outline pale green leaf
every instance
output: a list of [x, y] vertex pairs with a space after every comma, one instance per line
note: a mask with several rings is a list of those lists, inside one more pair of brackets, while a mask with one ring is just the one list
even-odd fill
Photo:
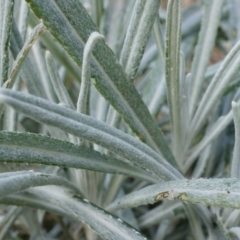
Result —
[[[59, 62], [60, 63], [67, 69], [69, 74], [74, 77], [77, 81], [80, 81], [81, 71], [81, 70], [76, 64], [73, 59], [69, 56], [60, 44], [60, 43], [56, 41], [54, 37], [48, 31], [44, 31], [46, 32], [40, 36], [42, 37], [39, 39], [39, 43], [47, 48]], [[29, 19], [29, 23], [31, 27], [35, 27], [39, 22], [39, 21], [34, 14], [30, 11]]]
[[232, 111], [228, 111], [230, 112], [224, 116], [219, 117], [219, 118], [207, 131], [204, 137], [197, 145], [192, 148], [188, 158], [183, 167], [183, 170], [185, 173], [194, 162], [199, 155], [203, 150], [206, 147], [215, 139], [217, 138], [222, 131], [226, 129], [226, 128], [232, 121], [233, 116]]
[[231, 166], [231, 177], [238, 178], [240, 178], [240, 150], [239, 146], [240, 142], [240, 108], [239, 103], [233, 102], [232, 103], [232, 107], [233, 115], [235, 130], [235, 139], [233, 156]]
[[117, 57], [118, 58], [122, 49], [123, 43], [124, 42], [128, 26], [128, 24], [130, 21], [131, 17], [131, 13], [133, 10], [135, 3], [135, 1], [123, 0], [121, 1], [115, 0], [111, 1], [110, 0], [105, 10], [105, 14], [103, 24], [104, 32], [103, 32], [106, 38], [106, 41]]
[[40, 135], [27, 133], [6, 132], [2, 131], [0, 134], [0, 162], [26, 163], [30, 164], [35, 163], [39, 164], [52, 165], [63, 167], [82, 169], [86, 169], [96, 171], [113, 173], [124, 174], [131, 176], [139, 177], [151, 181], [156, 181], [153, 177], [141, 169], [119, 161], [113, 158], [108, 157], [88, 148], [77, 146], [68, 142], [63, 141]]
[[[152, 118], [148, 110], [135, 88], [133, 84], [129, 81], [124, 72], [110, 48], [101, 40], [95, 45], [91, 62], [91, 71], [92, 75], [95, 79], [95, 86], [99, 91], [116, 109], [139, 137], [143, 139], [157, 151], [161, 151], [164, 157], [173, 164], [175, 161], [161, 131], [158, 127], [156, 123]], [[98, 30], [96, 26], [82, 5], [79, 0], [71, 0], [67, 1], [63, 0], [44, 0], [40, 1], [36, 0], [27, 0], [31, 8], [39, 18], [43, 20], [43, 22], [47, 28], [61, 44], [69, 54], [80, 67], [82, 66], [83, 50], [89, 36], [93, 32]]]
[[[161, 74], [160, 76], [158, 73], [158, 78], [157, 87], [155, 86], [154, 92], [151, 96], [150, 101], [148, 105], [149, 110], [152, 115], [155, 116], [158, 114], [161, 107], [164, 104], [166, 96], [166, 86], [165, 75]], [[159, 61], [157, 61], [156, 65], [161, 65], [156, 67], [159, 69], [160, 68], [165, 70], [165, 52], [164, 39], [162, 27], [160, 23], [160, 19], [158, 14], [153, 25], [153, 33], [154, 37], [157, 47], [159, 55]], [[149, 76], [150, 79], [152, 77], [150, 76]]]
[[162, 221], [168, 219], [173, 219], [178, 215], [185, 212], [184, 211], [183, 204], [180, 202], [174, 203], [164, 202], [164, 203], [157, 207], [147, 212], [139, 218], [139, 226], [144, 229], [156, 224], [158, 224]]
[[233, 227], [229, 229], [229, 234], [233, 237], [235, 237], [240, 238], [240, 227]]
[[104, 36], [97, 32], [93, 32], [89, 37], [89, 38], [84, 49], [83, 60], [82, 69], [81, 86], [80, 91], [77, 102], [77, 111], [84, 114], [87, 114], [87, 104], [89, 95], [91, 79], [91, 72], [90, 65], [91, 55], [95, 45], [96, 44], [98, 40], [104, 39]]
[[219, 99], [223, 94], [227, 86], [234, 78], [239, 70], [240, 64], [240, 40], [230, 51], [225, 58], [218, 69], [206, 91], [203, 96], [200, 102], [191, 124], [190, 129], [192, 129], [190, 135], [191, 140], [200, 130], [206, 121], [211, 111]]
[[92, 18], [97, 26], [100, 28], [101, 22], [104, 12], [104, 4], [103, 0], [91, 0], [92, 4], [91, 6], [92, 10]]
[[25, 171], [11, 172], [1, 173], [0, 176], [0, 198], [2, 198], [15, 193], [26, 190], [27, 189], [33, 187], [51, 185], [55, 185], [64, 187], [70, 189], [74, 192], [80, 194], [81, 194], [77, 187], [75, 187], [72, 183], [68, 181], [63, 178], [56, 176], [32, 171], [34, 170], [29, 170], [31, 171]]
[[201, 226], [201, 220], [198, 215], [197, 212], [197, 208], [195, 208], [189, 205], [186, 205], [184, 204], [186, 216], [188, 217], [189, 223], [194, 239], [204, 239], [204, 235], [203, 230]]
[[163, 31], [160, 20], [159, 14], [157, 14], [153, 27], [153, 32], [154, 38], [156, 43], [160, 58], [164, 65], [165, 59], [165, 45], [164, 40]]
[[166, 34], [166, 61], [165, 66], [166, 70], [166, 80], [168, 100], [170, 110], [171, 122], [172, 126], [173, 152], [175, 155], [177, 158], [182, 148], [181, 143], [182, 143], [181, 136], [181, 125], [180, 102], [180, 79], [179, 81], [180, 75], [180, 53], [181, 31], [181, 0], [170, 0], [168, 3], [167, 13]]
[[214, 47], [215, 41], [222, 11], [222, 6], [224, 2], [223, 0], [211, 0], [213, 1], [204, 0], [204, 13], [202, 16], [201, 30], [199, 34], [198, 41], [196, 48], [193, 62], [192, 67], [192, 77], [191, 84], [192, 88], [189, 109], [190, 113], [190, 117], [192, 116], [196, 108], [197, 102], [199, 99], [199, 95], [200, 95], [205, 73], [213, 47]]
[[76, 109], [75, 108], [71, 99], [68, 93], [66, 88], [65, 88], [64, 84], [59, 75], [57, 67], [55, 63], [52, 54], [49, 52], [51, 51], [46, 51], [45, 56], [46, 63], [49, 75], [51, 80], [57, 96], [60, 102], [66, 104], [66, 106], [72, 109]]
[[238, 221], [238, 220], [240, 216], [240, 210], [236, 209], [230, 212], [228, 218], [227, 216], [226, 221], [224, 218], [224, 225], [228, 228], [229, 228], [234, 225], [235, 225], [235, 222]]
[[8, 68], [9, 60], [8, 53], [9, 41], [13, 16], [13, 12], [14, 0], [1, 0], [0, 7], [0, 86], [7, 80], [8, 74]]
[[196, 3], [198, 4], [193, 4], [183, 10], [182, 19], [182, 36], [185, 41], [186, 41], [187, 37], [194, 34], [199, 30], [201, 22], [202, 10], [202, 4], [200, 3]]
[[10, 74], [8, 79], [5, 83], [4, 86], [7, 88], [12, 88], [13, 85], [18, 72], [21, 67], [21, 65], [25, 59], [28, 53], [31, 49], [31, 48], [40, 35], [45, 29], [44, 25], [41, 23], [35, 27], [26, 41], [22, 47], [15, 60]]
[[4, 239], [5, 236], [9, 231], [15, 221], [18, 217], [22, 210], [22, 208], [14, 206], [13, 206], [8, 212], [5, 216], [3, 220], [1, 221], [0, 232], [0, 239]]
[[[40, 78], [39, 77], [37, 70], [34, 65], [33, 59], [28, 55], [27, 55], [21, 65], [20, 71], [19, 72], [21, 77], [26, 85], [29, 92], [30, 93], [37, 96], [46, 98], [46, 95]], [[23, 48], [24, 44], [23, 40], [16, 23], [13, 20], [12, 32], [10, 40], [10, 47], [13, 57], [16, 59], [22, 48]]]
[[61, 107], [55, 104], [40, 98], [31, 95], [4, 89], [0, 89], [0, 100], [8, 104], [21, 112], [42, 123], [61, 128], [63, 130], [76, 136], [99, 145], [123, 157], [133, 163], [151, 172], [159, 178], [171, 180], [184, 177], [163, 158], [150, 148], [148, 146], [137, 140], [133, 137], [118, 130], [89, 116], [78, 113], [70, 109]]
[[32, 207], [39, 209], [43, 209], [55, 213], [55, 214], [65, 216], [71, 219], [80, 221], [84, 223], [99, 234], [103, 239], [110, 240], [148, 240], [143, 236], [139, 232], [129, 225], [113, 215], [96, 206], [92, 204], [87, 200], [80, 197], [76, 195], [71, 194], [57, 187], [46, 186], [44, 187], [40, 187], [29, 190], [28, 194], [14, 195], [1, 199], [0, 198], [0, 203], [9, 204]]
[[129, 24], [126, 36], [122, 50], [120, 62], [124, 70], [129, 78], [133, 80], [137, 71], [141, 59], [143, 54], [153, 26], [161, 0], [137, 0], [134, 7], [131, 20]]
[[186, 203], [201, 204], [208, 206], [213, 206], [235, 208], [240, 208], [240, 180], [233, 178], [220, 178], [218, 179], [205, 179], [187, 180], [171, 181], [167, 182], [146, 187], [138, 191], [131, 193], [109, 205], [107, 208], [110, 211], [115, 211], [122, 208], [129, 208], [136, 207], [140, 205], [152, 204], [161, 200], [180, 200]]

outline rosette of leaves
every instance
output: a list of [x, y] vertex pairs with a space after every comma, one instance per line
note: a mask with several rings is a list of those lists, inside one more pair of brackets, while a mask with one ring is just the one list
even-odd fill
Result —
[[169, 0], [165, 9], [166, 1], [154, 0], [109, 1], [105, 0], [41, 0], [28, 0], [24, 1], [2, 0], [0, 7], [0, 128], [0, 215], [0, 239], [198, 239], [238, 239], [240, 235], [239, 221], [240, 168], [239, 151], [240, 127], [239, 87], [240, 51], [240, 21], [237, 11], [239, 5], [237, 1], [203, 0], [187, 6], [185, 1]]

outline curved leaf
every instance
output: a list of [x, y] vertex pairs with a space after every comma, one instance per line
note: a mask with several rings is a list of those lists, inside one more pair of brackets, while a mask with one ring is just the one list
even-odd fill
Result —
[[43, 24], [41, 23], [37, 25], [33, 30], [22, 47], [15, 60], [13, 63], [12, 69], [8, 79], [5, 83], [4, 86], [7, 88], [12, 88], [15, 81], [15, 79], [21, 66], [29, 52], [41, 33], [45, 31], [45, 28]]
[[115, 211], [122, 208], [129, 208], [136, 207], [140, 205], [151, 204], [164, 199], [173, 200], [180, 200], [187, 203], [201, 204], [209, 206], [214, 206], [234, 208], [240, 208], [240, 180], [232, 178], [225, 178], [221, 179], [205, 179], [187, 180], [171, 181], [167, 182], [146, 187], [138, 191], [129, 194], [113, 203], [107, 207], [107, 211]]
[[64, 108], [43, 99], [35, 97], [31, 95], [4, 89], [0, 89], [0, 101], [5, 102], [19, 111], [40, 122], [60, 128], [65, 131], [86, 140], [97, 144], [129, 160], [133, 163], [151, 172], [159, 178], [166, 179], [166, 180], [183, 178], [181, 174], [164, 159], [146, 145], [132, 137], [106, 124], [100, 122], [91, 117], [76, 112], [70, 109]]
[[79, 189], [72, 184], [68, 181], [61, 177], [56, 176], [32, 171], [34, 170], [29, 170], [31, 171], [23, 171], [13, 172], [1, 173], [0, 176], [0, 198], [6, 197], [7, 196], [11, 194], [26, 190], [27, 189], [31, 187], [44, 186], [49, 185], [53, 185], [62, 186], [72, 190], [77, 193], [79, 194], [80, 193]]
[[[17, 57], [24, 58], [24, 61], [23, 61], [19, 70], [20, 75], [27, 87], [29, 93], [30, 93], [37, 96], [47, 98], [40, 78], [38, 72], [37, 68], [35, 67], [33, 63], [34, 63], [33, 59], [28, 55], [22, 56], [21, 50], [24, 48], [27, 49], [29, 48], [28, 44], [32, 45], [31, 44], [31, 38], [37, 37], [36, 35], [40, 34], [41, 32], [42, 31], [38, 32], [38, 30], [42, 29], [41, 24], [33, 30], [33, 35], [31, 35], [27, 41], [26, 46], [24, 46], [24, 42], [18, 28], [16, 23], [13, 21], [11, 38], [10, 39], [10, 46], [11, 52], [15, 60]], [[19, 61], [17, 60], [16, 64]], [[40, 29], [39, 28], [40, 25]]]
[[[157, 151], [161, 151], [164, 157], [174, 165], [175, 161], [167, 143], [161, 131], [151, 116], [148, 110], [134, 86], [128, 79], [113, 53], [103, 40], [100, 40], [96, 45], [92, 53], [91, 66], [92, 68], [91, 73], [95, 80], [95, 86], [99, 91], [116, 109], [130, 126], [137, 135], [144, 140]], [[39, 18], [43, 20], [44, 24], [47, 28], [60, 43], [79, 66], [82, 67], [83, 50], [88, 38], [92, 32], [99, 31], [79, 0], [71, 0], [67, 1], [63, 0], [44, 0], [40, 1], [36, 0], [26, 0], [30, 5], [31, 8]]]
[[83, 60], [82, 68], [81, 85], [80, 91], [77, 102], [77, 111], [81, 113], [86, 114], [87, 112], [87, 100], [89, 96], [90, 84], [91, 83], [90, 62], [92, 52], [98, 40], [104, 39], [104, 36], [97, 32], [93, 32], [89, 37], [84, 49]]
[[109, 158], [93, 150], [81, 146], [77, 146], [71, 143], [40, 135], [27, 133], [5, 132], [0, 132], [0, 162], [8, 162], [29, 163], [29, 164], [33, 163], [49, 165], [54, 165], [62, 167], [67, 167], [78, 168], [111, 173], [126, 174], [130, 176], [134, 176], [140, 178], [150, 181], [156, 182], [153, 176], [152, 176], [141, 169], [119, 161], [113, 158]]
[[43, 209], [54, 213], [58, 215], [63, 215], [72, 219], [84, 222], [87, 225], [98, 233], [103, 239], [110, 240], [148, 240], [131, 226], [124, 222], [122, 220], [90, 203], [85, 199], [83, 199], [75, 195], [70, 194], [62, 189], [55, 187], [46, 186], [32, 189], [28, 194], [14, 195], [1, 199], [0, 198], [0, 203], [15, 205], [26, 206], [35, 208], [39, 209]]

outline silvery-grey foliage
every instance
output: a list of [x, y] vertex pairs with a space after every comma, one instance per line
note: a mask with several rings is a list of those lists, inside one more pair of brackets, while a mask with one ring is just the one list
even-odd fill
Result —
[[1, 0], [0, 7], [0, 202], [0, 239], [22, 239], [21, 232], [25, 233], [29, 239], [85, 239], [89, 240], [106, 239], [154, 239], [240, 239], [240, 160], [239, 156], [240, 122], [239, 90], [240, 82], [240, 44], [239, 19], [237, 15], [238, 1], [208, 0], [191, 1], [171, 0], [166, 1], [156, 0], [67, 0], [27, 0], [23, 1]]

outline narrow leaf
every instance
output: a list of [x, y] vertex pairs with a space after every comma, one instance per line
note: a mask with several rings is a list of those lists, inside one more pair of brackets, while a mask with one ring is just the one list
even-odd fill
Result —
[[[162, 133], [153, 119], [134, 86], [128, 79], [122, 68], [117, 62], [117, 60], [110, 48], [101, 40], [96, 45], [93, 51], [93, 55], [91, 63], [92, 71], [91, 70], [92, 75], [95, 79], [95, 86], [99, 91], [116, 109], [139, 137], [144, 140], [157, 151], [161, 151], [164, 157], [174, 165], [174, 159], [166, 141]], [[82, 66], [83, 50], [89, 36], [92, 32], [97, 31], [97, 28], [81, 3], [77, 0], [71, 0], [67, 1], [63, 0], [44, 0], [40, 1], [36, 0], [27, 0], [31, 8], [39, 18], [43, 20], [44, 24], [65, 49], [68, 53], [80, 67]]]
[[[158, 75], [159, 82], [157, 83], [157, 87], [154, 92], [153, 96], [151, 96], [151, 99], [149, 104], [148, 105], [149, 110], [152, 115], [155, 116], [159, 113], [161, 106], [164, 104], [166, 96], [166, 88], [165, 75], [163, 74], [164, 75]], [[159, 59], [160, 59], [157, 64], [161, 65], [160, 67], [161, 69], [165, 69], [165, 46], [163, 32], [161, 28], [160, 18], [158, 14], [157, 16], [153, 26], [153, 33], [159, 54]]]
[[153, 27], [153, 33], [156, 44], [158, 49], [159, 55], [160, 58], [163, 63], [165, 62], [165, 46], [163, 32], [161, 24], [159, 15], [157, 14]]
[[0, 86], [7, 80], [8, 72], [8, 66], [9, 62], [8, 51], [11, 28], [11, 27], [13, 16], [13, 12], [14, 0], [1, 0], [0, 7]]
[[163, 220], [170, 219], [171, 219], [175, 217], [179, 214], [184, 212], [183, 204], [181, 202], [173, 203], [164, 202], [164, 203], [157, 207], [147, 212], [139, 218], [139, 225], [140, 227], [145, 229], [153, 225], [158, 224]]
[[[39, 43], [46, 47], [46, 49], [48, 49], [59, 62], [60, 63], [65, 66], [71, 76], [72, 76], [78, 81], [80, 81], [81, 71], [74, 61], [66, 52], [63, 48], [56, 40], [47, 30], [44, 34], [42, 34], [40, 40], [39, 38]], [[36, 26], [39, 22], [39, 18], [38, 20], [35, 15], [30, 12], [29, 19], [29, 23], [31, 27], [32, 27]], [[28, 8], [29, 9], [30, 9], [27, 3], [25, 2]]]
[[147, 42], [151, 33], [152, 29], [156, 16], [158, 10], [160, 5], [160, 0], [136, 0], [131, 20], [128, 27], [126, 37], [124, 43], [120, 61], [128, 77], [132, 80], [134, 79], [136, 73], [139, 66], [140, 61], [144, 52]]
[[28, 163], [29, 164], [33, 163], [49, 165], [53, 165], [61, 167], [77, 168], [103, 172], [123, 174], [142, 178], [148, 181], [156, 181], [153, 177], [141, 169], [119, 161], [113, 158], [109, 158], [104, 155], [102, 155], [95, 151], [84, 147], [77, 146], [71, 143], [36, 134], [24, 133], [6, 132], [2, 131], [0, 134], [0, 162]]
[[166, 71], [166, 80], [167, 86], [168, 100], [170, 111], [173, 139], [173, 152], [176, 158], [181, 150], [181, 125], [180, 102], [180, 89], [179, 85], [180, 71], [180, 53], [181, 31], [181, 0], [170, 0], [168, 3], [167, 17], [166, 36], [166, 65], [165, 63]]
[[226, 87], [234, 78], [239, 70], [240, 64], [240, 40], [231, 50], [225, 58], [218, 69], [206, 91], [204, 94], [202, 99], [192, 121], [190, 128], [191, 129], [190, 138], [193, 138], [199, 131], [206, 121], [209, 113], [213, 108], [216, 103], [225, 91]]
[[205, 179], [187, 180], [171, 181], [146, 187], [138, 191], [129, 194], [119, 200], [116, 201], [107, 207], [107, 211], [115, 211], [119, 209], [136, 207], [140, 205], [152, 204], [158, 201], [166, 199], [169, 200], [180, 200], [186, 203], [201, 204], [209, 206], [213, 206], [235, 208], [240, 208], [240, 180], [232, 178], [224, 178], [220, 179]]
[[5, 197], [11, 194], [26, 190], [27, 189], [31, 187], [43, 186], [50, 185], [55, 185], [64, 187], [70, 189], [75, 192], [79, 194], [80, 192], [77, 187], [76, 187], [71, 183], [63, 178], [57, 176], [46, 174], [41, 173], [30, 170], [30, 171], [9, 172], [0, 174], [0, 194], [1, 198]]
[[188, 219], [189, 223], [194, 239], [204, 239], [204, 235], [203, 230], [201, 225], [201, 221], [196, 211], [197, 209], [196, 207], [195, 210], [192, 206], [184, 204], [184, 207], [185, 213]]
[[204, 76], [209, 60], [212, 50], [214, 46], [221, 15], [222, 11], [222, 6], [224, 2], [223, 0], [211, 0], [213, 1], [204, 0], [204, 13], [202, 16], [201, 30], [199, 34], [198, 40], [198, 44], [197, 44], [192, 67], [192, 78], [191, 82], [192, 87], [190, 105], [190, 116], [192, 116], [196, 108], [197, 101], [199, 100], [199, 96], [202, 89], [203, 80]]
[[[30, 93], [37, 96], [46, 98], [46, 96], [45, 92], [37, 71], [33, 64], [33, 60], [31, 59], [29, 55], [27, 55], [22, 63], [22, 65], [20, 69], [20, 75], [25, 83], [29, 92]], [[16, 59], [21, 50], [24, 46], [24, 44], [23, 40], [16, 23], [14, 22], [13, 22], [11, 38], [10, 39], [10, 47], [13, 57]]]
[[91, 10], [92, 14], [91, 15], [94, 20], [95, 24], [100, 28], [101, 24], [101, 20], [103, 16], [104, 10], [104, 5], [103, 0], [91, 0], [92, 4], [91, 3], [92, 12]]
[[240, 178], [240, 157], [239, 159], [240, 153], [240, 115], [240, 107], [238, 103], [234, 102], [232, 102], [233, 117], [234, 121], [235, 131], [235, 139], [233, 155], [231, 166], [231, 177], [236, 178]]
[[1, 222], [0, 231], [0, 239], [4, 239], [7, 234], [10, 230], [15, 221], [18, 217], [22, 210], [22, 208], [20, 207], [13, 206], [7, 213]]
[[45, 29], [44, 25], [41, 23], [35, 27], [26, 41], [23, 46], [21, 50], [18, 54], [13, 64], [13, 67], [11, 71], [10, 75], [8, 79], [5, 83], [4, 86], [7, 88], [12, 88], [16, 76], [23, 62], [31, 48], [40, 35]]
[[196, 33], [196, 31], [199, 31], [201, 22], [202, 10], [202, 3], [198, 2], [200, 3], [190, 5], [190, 6], [184, 9], [183, 13], [182, 32], [182, 36], [184, 40], [186, 40], [188, 36]]
[[75, 108], [69, 95], [59, 75], [58, 70], [53, 58], [52, 54], [48, 51], [46, 51], [45, 58], [48, 71], [50, 77], [54, 88], [60, 102], [66, 104], [66, 106], [72, 109], [74, 109]]
[[0, 199], [0, 202], [6, 204], [22, 205], [39, 209], [43, 209], [55, 213], [55, 214], [65, 216], [71, 219], [80, 221], [84, 223], [98, 233], [103, 239], [110, 240], [148, 240], [143, 236], [139, 232], [129, 225], [113, 215], [96, 206], [76, 195], [71, 194], [57, 187], [44, 186], [46, 187], [41, 187], [32, 189], [27, 195], [12, 195], [6, 198]]
[[193, 163], [195, 159], [196, 159], [206, 146], [208, 146], [213, 140], [219, 136], [219, 135], [232, 121], [233, 116], [232, 111], [228, 111], [230, 112], [224, 116], [219, 117], [219, 118], [210, 128], [207, 132], [202, 140], [195, 146], [191, 149], [191, 153], [183, 167], [183, 171], [186, 172]]
[[95, 45], [96, 45], [97, 41], [101, 39], [104, 39], [104, 36], [97, 32], [93, 32], [89, 37], [89, 38], [84, 49], [83, 59], [81, 85], [79, 96], [77, 102], [77, 111], [81, 113], [86, 114], [87, 112], [87, 100], [89, 95], [90, 85], [91, 76], [90, 65], [91, 55]]
[[89, 116], [78, 113], [70, 109], [64, 108], [43, 99], [31, 95], [4, 89], [0, 89], [0, 101], [7, 103], [19, 111], [42, 123], [58, 127], [67, 132], [86, 140], [97, 144], [129, 160], [133, 163], [148, 170], [160, 178], [167, 179], [183, 178], [181, 174], [164, 159], [146, 145], [137, 140], [133, 137], [126, 134], [106, 124], [100, 122]]

